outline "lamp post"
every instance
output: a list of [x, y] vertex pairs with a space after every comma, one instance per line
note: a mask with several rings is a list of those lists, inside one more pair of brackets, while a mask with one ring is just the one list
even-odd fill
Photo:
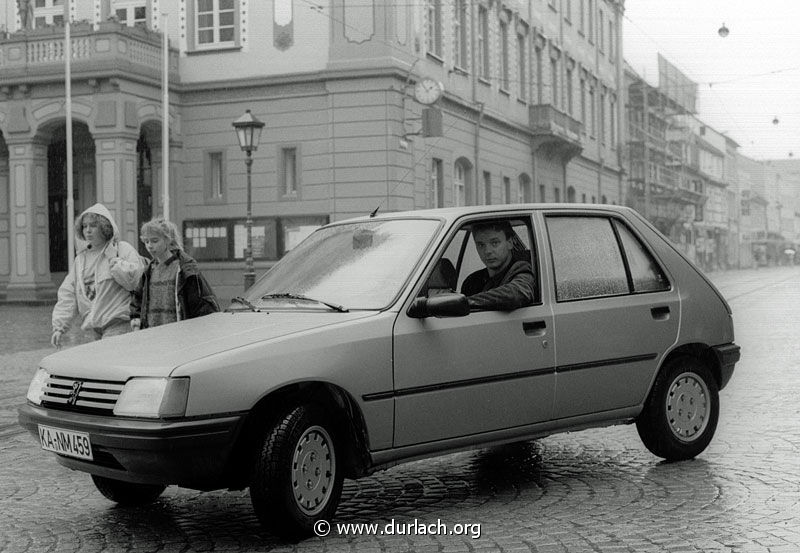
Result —
[[254, 117], [249, 109], [242, 116], [232, 123], [235, 129], [240, 147], [246, 154], [245, 162], [247, 173], [247, 197], [246, 236], [247, 241], [245, 255], [244, 289], [247, 290], [254, 284], [255, 276], [253, 261], [252, 238], [252, 183], [251, 179], [252, 165], [252, 152], [257, 149], [261, 133], [265, 123]]

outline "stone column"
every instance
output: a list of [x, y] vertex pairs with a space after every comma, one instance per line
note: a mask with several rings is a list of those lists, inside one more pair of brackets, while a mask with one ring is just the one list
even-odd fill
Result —
[[32, 301], [55, 298], [56, 289], [52, 282], [49, 267], [49, 241], [47, 195], [47, 172], [48, 165], [46, 144], [35, 139], [28, 139], [24, 141], [8, 141], [8, 193], [9, 234], [10, 250], [10, 270], [6, 298], [11, 301]]
[[136, 148], [138, 136], [133, 133], [96, 134], [95, 139], [96, 173], [97, 183], [97, 201], [105, 205], [111, 212], [120, 230], [120, 238], [136, 247], [138, 237], [137, 220], [137, 201], [136, 178], [137, 157]]

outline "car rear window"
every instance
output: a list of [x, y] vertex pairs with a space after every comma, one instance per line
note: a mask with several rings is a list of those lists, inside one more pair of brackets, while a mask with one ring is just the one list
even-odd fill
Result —
[[670, 284], [664, 273], [650, 253], [625, 225], [615, 220], [614, 225], [618, 233], [624, 249], [633, 285], [633, 291], [637, 293], [666, 290], [670, 288]]

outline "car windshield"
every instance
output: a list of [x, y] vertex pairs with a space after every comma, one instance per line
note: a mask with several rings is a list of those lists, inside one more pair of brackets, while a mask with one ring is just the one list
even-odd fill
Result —
[[439, 227], [439, 221], [427, 219], [397, 219], [369, 221], [329, 226], [318, 230], [293, 249], [247, 292], [246, 298], [254, 304], [268, 308], [274, 303], [307, 306], [317, 304], [322, 308], [355, 309], [382, 309], [393, 301]]

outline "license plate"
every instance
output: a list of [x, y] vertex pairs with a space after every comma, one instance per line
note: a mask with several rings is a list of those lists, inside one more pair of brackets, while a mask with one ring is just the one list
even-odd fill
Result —
[[45, 450], [67, 456], [90, 461], [93, 460], [91, 445], [88, 433], [71, 431], [51, 427], [42, 425], [38, 425], [38, 431], [41, 447]]

